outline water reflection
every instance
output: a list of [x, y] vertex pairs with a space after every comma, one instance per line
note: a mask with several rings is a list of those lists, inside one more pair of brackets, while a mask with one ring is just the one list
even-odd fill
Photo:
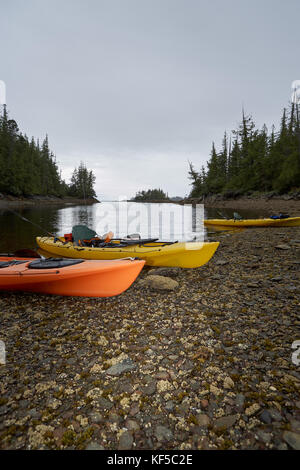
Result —
[[[51, 206], [21, 207], [12, 209], [18, 214], [30, 220], [32, 224], [25, 221], [7, 209], [0, 209], [0, 252], [12, 252], [18, 249], [29, 248], [33, 249], [36, 247], [35, 236], [47, 235], [48, 232], [58, 235], [71, 232], [73, 226], [79, 224], [87, 225], [99, 234], [112, 230], [116, 236], [125, 236], [129, 233], [140, 233], [143, 238], [158, 238], [167, 240], [196, 240], [200, 241], [213, 237], [219, 228], [211, 227], [207, 230], [203, 225], [203, 218], [232, 218], [234, 209], [218, 209], [204, 208], [200, 205], [198, 206], [171, 204], [117, 203], [103, 202], [101, 204], [72, 206]], [[256, 218], [265, 214], [257, 211], [252, 211], [239, 210], [240, 215], [245, 218]], [[33, 224], [37, 224], [40, 228]]]
[[[39, 207], [33, 208], [21, 207], [13, 210], [21, 216], [30, 220], [32, 224], [23, 220], [8, 209], [0, 209], [0, 252], [11, 252], [18, 249], [29, 248], [33, 248], [36, 246], [35, 237], [42, 234], [46, 235], [47, 231], [55, 234], [59, 228], [59, 213], [57, 207]], [[46, 231], [39, 229], [36, 225], [43, 227]]]

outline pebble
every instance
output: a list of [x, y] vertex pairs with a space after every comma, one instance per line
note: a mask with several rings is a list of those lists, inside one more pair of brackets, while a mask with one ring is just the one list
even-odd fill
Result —
[[300, 433], [296, 433], [291, 431], [284, 431], [283, 434], [283, 438], [286, 443], [295, 450], [300, 450]]
[[264, 432], [265, 431], [259, 430], [257, 432], [258, 439], [263, 442], [267, 444], [268, 443], [270, 443], [272, 438], [272, 434]]
[[170, 411], [174, 411], [173, 410], [175, 406], [174, 402], [170, 400], [166, 402], [165, 406], [166, 410]]
[[136, 368], [136, 366], [131, 359], [127, 358], [129, 359], [124, 359], [122, 362], [115, 364], [106, 370], [106, 374], [113, 376], [118, 376], [124, 373], [132, 370]]
[[267, 411], [269, 411], [269, 415], [270, 414], [273, 421], [282, 421], [283, 419], [282, 415], [279, 412], [279, 411], [273, 408], [271, 408]]
[[245, 397], [244, 395], [239, 393], [239, 394], [236, 395], [236, 400], [235, 398], [236, 405], [239, 410], [242, 410], [244, 407]]
[[91, 422], [96, 424], [100, 424], [99, 423], [103, 422], [103, 418], [102, 414], [101, 414], [98, 412], [92, 412], [89, 416]]
[[147, 384], [147, 386], [142, 389], [143, 394], [146, 395], [150, 396], [154, 394], [156, 391], [157, 384], [154, 380]]
[[271, 424], [272, 420], [271, 414], [270, 414], [268, 410], [263, 410], [261, 414], [260, 413], [260, 417], [261, 421], [262, 421], [266, 424]]
[[92, 441], [86, 446], [85, 450], [94, 450], [98, 451], [101, 450], [105, 450], [105, 448], [101, 445], [96, 442], [96, 441]]
[[223, 386], [225, 389], [230, 389], [234, 388], [234, 382], [230, 377], [227, 377], [224, 379]]
[[119, 440], [118, 449], [119, 450], [129, 450], [132, 448], [133, 442], [133, 437], [130, 431], [124, 431], [121, 435]]
[[208, 427], [210, 423], [210, 419], [208, 415], [200, 413], [200, 414], [197, 415], [197, 422], [200, 427]]
[[179, 283], [171, 278], [159, 275], [149, 275], [142, 281], [138, 281], [144, 286], [149, 287], [155, 290], [160, 290], [173, 291], [179, 287]]
[[236, 415], [230, 415], [228, 416], [220, 417], [213, 422], [213, 428], [217, 430], [223, 428], [227, 429], [232, 427], [236, 422], [238, 420], [238, 416]]
[[173, 435], [172, 431], [168, 428], [164, 426], [160, 425], [157, 425], [155, 428], [154, 435], [159, 442], [163, 442], [172, 440], [173, 439]]

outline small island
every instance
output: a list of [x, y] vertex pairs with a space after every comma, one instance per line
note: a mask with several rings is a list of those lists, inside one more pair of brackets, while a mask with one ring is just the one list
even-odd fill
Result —
[[162, 189], [158, 188], [159, 189], [153, 189], [138, 191], [135, 196], [131, 199], [130, 198], [129, 202], [138, 202], [159, 203], [169, 203], [180, 202], [184, 199], [183, 198], [178, 196], [173, 197], [169, 197], [167, 192], [166, 194]]

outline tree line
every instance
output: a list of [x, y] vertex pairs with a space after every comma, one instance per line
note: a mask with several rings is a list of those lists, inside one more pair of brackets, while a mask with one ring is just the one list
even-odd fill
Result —
[[300, 186], [300, 118], [298, 105], [292, 103], [288, 109], [283, 110], [279, 131], [275, 132], [274, 124], [269, 132], [265, 124], [260, 130], [256, 128], [253, 118], [242, 113], [242, 120], [237, 129], [232, 131], [229, 137], [225, 131], [222, 143], [222, 148], [218, 152], [213, 142], [210, 157], [206, 165], [202, 167], [200, 171], [196, 171], [192, 163], [189, 163], [189, 177], [192, 187], [190, 197], [205, 196], [211, 194], [224, 193], [237, 195], [252, 192], [266, 192], [275, 191], [282, 194], [294, 190], [299, 190]]
[[162, 189], [158, 188], [159, 189], [150, 189], [146, 191], [144, 190], [137, 192], [133, 200], [138, 202], [142, 201], [161, 200], [168, 200], [168, 194], [165, 193]]
[[15, 120], [9, 118], [6, 106], [4, 106], [2, 116], [0, 113], [0, 192], [15, 196], [32, 196], [36, 195], [61, 197], [68, 196], [74, 196], [80, 198], [90, 198], [96, 196], [94, 189], [95, 177], [92, 171], [88, 171], [83, 162], [74, 170], [70, 184], [67, 184], [61, 177], [61, 173], [58, 167], [55, 156], [49, 148], [48, 139], [47, 135], [41, 145], [33, 137], [30, 141], [27, 136], [21, 133]]

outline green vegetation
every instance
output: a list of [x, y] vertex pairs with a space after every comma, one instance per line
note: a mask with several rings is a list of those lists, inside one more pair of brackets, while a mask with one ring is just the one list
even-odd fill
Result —
[[150, 190], [137, 192], [134, 198], [132, 199], [135, 201], [143, 201], [162, 200], [167, 200], [169, 199], [167, 194], [161, 189], [152, 189]]
[[82, 161], [77, 169], [75, 168], [71, 178], [71, 183], [69, 187], [69, 195], [82, 199], [96, 197], [96, 194], [94, 190], [94, 185], [96, 179], [92, 171], [88, 171]]
[[92, 172], [87, 170], [82, 162], [74, 171], [70, 185], [67, 185], [62, 179], [56, 162], [56, 158], [49, 148], [47, 135], [41, 145], [32, 138], [30, 142], [27, 136], [21, 133], [15, 120], [9, 118], [5, 105], [2, 117], [0, 114], [0, 172], [1, 176], [0, 185], [0, 192], [16, 196], [32, 196], [36, 195], [64, 197], [65, 196], [73, 196], [83, 198], [87, 198], [95, 196], [95, 192], [93, 188], [95, 182], [95, 178]]
[[242, 121], [237, 130], [232, 131], [232, 136], [228, 137], [225, 131], [221, 151], [217, 152], [213, 142], [212, 146], [211, 155], [206, 168], [203, 166], [199, 173], [190, 162], [189, 176], [192, 186], [191, 197], [205, 196], [211, 194], [224, 193], [231, 197], [251, 192], [266, 192], [275, 191], [279, 193], [283, 193], [299, 189], [300, 185], [300, 118], [298, 105], [291, 104], [289, 111], [284, 108], [279, 132], [275, 132], [274, 126], [269, 134], [265, 124], [260, 131], [256, 127], [251, 116], [242, 115]]

